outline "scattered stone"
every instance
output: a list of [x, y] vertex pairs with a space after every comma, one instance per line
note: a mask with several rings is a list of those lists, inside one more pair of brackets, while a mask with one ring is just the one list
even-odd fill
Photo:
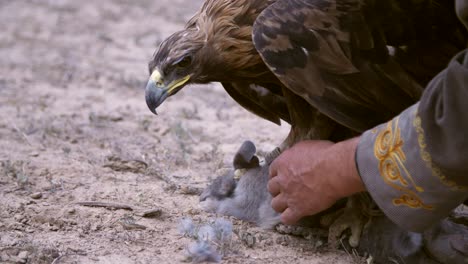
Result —
[[254, 247], [256, 243], [256, 239], [255, 235], [252, 234], [248, 232], [246, 232], [241, 234], [241, 240], [247, 247], [252, 248]]
[[273, 246], [274, 242], [273, 243], [272, 239], [266, 239], [261, 242], [262, 248], [264, 250], [269, 247]]
[[32, 152], [29, 154], [31, 157], [37, 157], [41, 154], [38, 152], [34, 152], [36, 151]]
[[120, 114], [106, 115], [97, 114], [93, 112], [91, 112], [88, 117], [91, 122], [97, 123], [101, 123], [109, 121], [114, 122], [120, 122], [124, 120], [124, 119]]
[[202, 193], [203, 189], [201, 188], [190, 186], [181, 186], [179, 191], [180, 191], [181, 194], [190, 195], [200, 195]]
[[289, 244], [289, 240], [287, 236], [280, 236], [276, 239], [276, 243], [283, 246], [288, 246]]
[[130, 217], [124, 217], [118, 221], [121, 226], [126, 230], [143, 230], [147, 229], [147, 227], [136, 223], [134, 219]]
[[141, 173], [145, 171], [148, 167], [148, 165], [146, 162], [139, 160], [124, 160], [119, 157], [114, 156], [110, 156], [109, 158], [108, 156], [108, 161], [103, 167], [112, 169], [112, 170], [120, 172], [124, 172]]
[[202, 212], [198, 209], [194, 208], [191, 208], [187, 210], [186, 213], [193, 216], [196, 215], [198, 215]]
[[18, 258], [22, 260], [27, 260], [29, 255], [29, 252], [27, 251], [22, 251], [18, 254]]
[[97, 224], [93, 224], [90, 229], [90, 230], [94, 232], [98, 231], [102, 229], [101, 225]]
[[325, 243], [321, 240], [317, 240], [315, 243], [315, 248], [319, 248], [323, 246], [324, 246]]
[[157, 218], [161, 216], [162, 214], [162, 209], [160, 208], [154, 208], [156, 209], [152, 209], [139, 212], [136, 212], [136, 215], [139, 216], [147, 218]]
[[63, 147], [62, 149], [65, 154], [69, 154], [71, 152], [71, 148], [69, 147]]
[[25, 204], [28, 205], [32, 205], [37, 203], [33, 200], [28, 200], [28, 202], [27, 200]]
[[43, 195], [41, 192], [37, 192], [32, 194], [29, 196], [33, 199], [40, 199], [44, 196]]
[[18, 222], [22, 222], [20, 221], [24, 219], [24, 215], [20, 214], [16, 214], [14, 217], [14, 219]]

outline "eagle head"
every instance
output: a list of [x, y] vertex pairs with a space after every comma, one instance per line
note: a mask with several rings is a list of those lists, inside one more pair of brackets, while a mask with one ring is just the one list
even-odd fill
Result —
[[150, 77], [146, 87], [146, 101], [150, 110], [156, 114], [156, 109], [164, 100], [173, 95], [189, 84], [199, 83], [245, 81], [249, 79], [257, 78], [263, 74], [269, 72], [255, 48], [252, 41], [252, 29], [255, 19], [266, 4], [263, 0], [249, 1], [241, 0], [237, 1], [225, 0], [207, 0], [202, 8], [187, 24], [184, 30], [174, 33], [162, 42], [149, 64]]
[[[184, 30], [175, 33], [162, 42], [160, 47], [149, 63], [149, 67], [150, 77], [146, 87], [146, 101], [149, 108], [152, 112], [156, 114], [156, 108], [168, 97], [175, 94], [188, 84], [193, 83], [201, 83], [206, 82], [206, 77], [203, 73], [207, 70], [206, 67], [205, 54], [209, 52], [202, 40], [198, 40], [196, 33], [189, 30]], [[212, 64], [216, 60], [212, 60]]]

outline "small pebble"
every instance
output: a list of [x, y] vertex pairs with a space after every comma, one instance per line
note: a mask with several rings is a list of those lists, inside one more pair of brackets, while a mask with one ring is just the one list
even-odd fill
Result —
[[255, 235], [254, 235], [250, 233], [246, 232], [241, 235], [241, 239], [247, 247], [252, 248], [253, 248], [256, 243], [256, 239]]
[[199, 195], [201, 194], [203, 190], [200, 188], [195, 187], [191, 186], [182, 186], [179, 191], [180, 191], [181, 194], [190, 195]]
[[27, 251], [22, 251], [18, 254], [18, 258], [22, 260], [26, 260], [28, 258], [29, 254], [29, 252]]
[[25, 204], [28, 205], [36, 204], [36, 202], [32, 200], [28, 200], [28, 202], [27, 200]]
[[201, 211], [195, 208], [192, 208], [188, 210], [187, 209], [186, 213], [193, 216], [195, 215], [199, 215], [201, 212]]
[[75, 214], [76, 213], [76, 209], [75, 208], [71, 208], [67, 210], [67, 213], [70, 214]]
[[19, 222], [24, 219], [24, 215], [20, 214], [16, 214], [14, 217], [15, 220]]
[[318, 248], [322, 247], [324, 244], [325, 243], [321, 240], [317, 240], [315, 243], [315, 247]]
[[119, 222], [120, 225], [126, 230], [143, 230], [147, 229], [147, 227], [133, 222], [132, 220], [122, 219]]
[[29, 155], [32, 157], [37, 157], [41, 154], [38, 152], [31, 152]]
[[71, 148], [67, 147], [66, 147], [62, 148], [62, 149], [65, 154], [69, 154], [71, 152]]
[[142, 217], [151, 218], [156, 218], [161, 216], [162, 214], [162, 209], [158, 208], [153, 209], [148, 210], [144, 211], [138, 212], [135, 214]]
[[42, 198], [43, 194], [41, 192], [37, 192], [32, 194], [29, 196], [33, 199], [38, 199]]
[[277, 236], [276, 243], [283, 246], [287, 246], [289, 245], [289, 241], [288, 241], [287, 237], [283, 236], [279, 236], [278, 238]]

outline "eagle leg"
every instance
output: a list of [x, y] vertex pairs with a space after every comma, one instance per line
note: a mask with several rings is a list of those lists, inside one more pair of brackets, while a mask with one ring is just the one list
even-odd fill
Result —
[[289, 111], [291, 122], [291, 129], [287, 137], [279, 147], [281, 151], [283, 151], [300, 141], [307, 140], [322, 140], [329, 139], [335, 130], [336, 124], [332, 119], [323, 114], [313, 107], [306, 101], [298, 95], [284, 87], [283, 92]]
[[365, 222], [360, 212], [356, 202], [356, 197], [349, 197], [347, 203], [346, 207], [341, 211], [342, 213], [333, 223], [329, 229], [328, 242], [330, 247], [336, 248], [339, 244], [338, 242], [342, 234], [348, 228], [352, 231], [348, 241], [351, 247], [358, 247], [360, 239]]
[[350, 235], [348, 241], [349, 245], [354, 248], [358, 247], [364, 227], [369, 220], [371, 215], [372, 216], [382, 215], [381, 211], [374, 209], [375, 204], [367, 193], [362, 193], [348, 197], [346, 207], [331, 213], [324, 216], [320, 219], [321, 225], [329, 227], [328, 243], [331, 248], [337, 248], [340, 244], [343, 232], [350, 228]]

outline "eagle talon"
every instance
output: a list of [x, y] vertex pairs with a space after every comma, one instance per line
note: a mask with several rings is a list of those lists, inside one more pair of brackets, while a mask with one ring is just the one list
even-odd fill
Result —
[[358, 198], [354, 196], [348, 198], [347, 204], [345, 208], [338, 211], [325, 216], [321, 218], [321, 223], [325, 225], [331, 224], [329, 227], [328, 243], [331, 248], [336, 248], [339, 246], [339, 242], [343, 232], [350, 228], [351, 234], [348, 241], [350, 246], [354, 248], [359, 247], [360, 238], [364, 227], [367, 221], [363, 214], [361, 213], [361, 209], [357, 200]]

